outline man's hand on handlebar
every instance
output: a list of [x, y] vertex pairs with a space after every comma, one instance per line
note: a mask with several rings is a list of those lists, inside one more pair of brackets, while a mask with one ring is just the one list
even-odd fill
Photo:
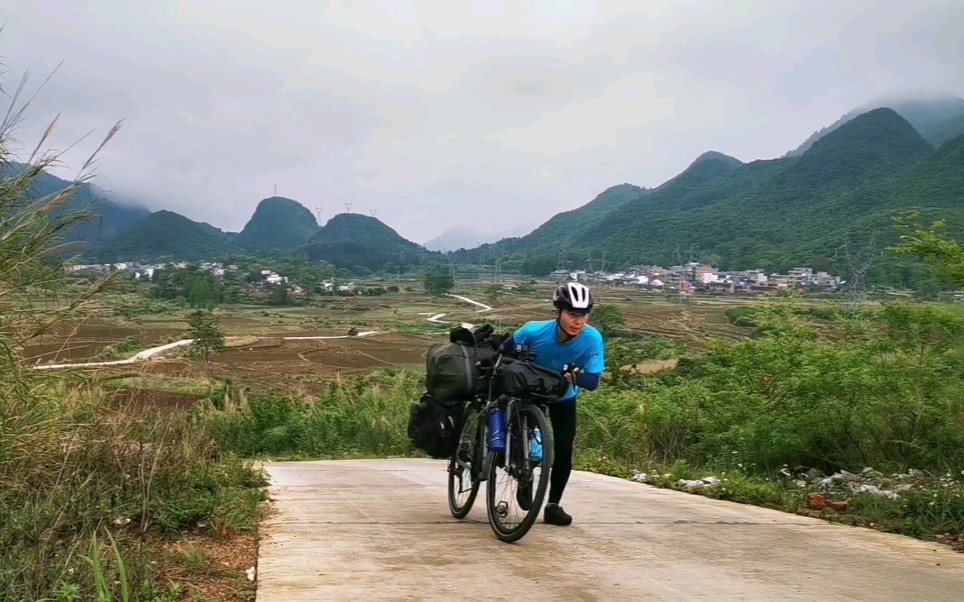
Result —
[[571, 384], [575, 384], [578, 375], [580, 371], [580, 368], [566, 364], [563, 369], [563, 374], [566, 380]]

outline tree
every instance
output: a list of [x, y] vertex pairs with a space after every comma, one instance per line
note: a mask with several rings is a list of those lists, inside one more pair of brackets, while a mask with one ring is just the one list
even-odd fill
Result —
[[494, 304], [498, 303], [499, 298], [502, 297], [505, 291], [503, 285], [497, 283], [489, 286], [485, 289], [485, 293], [490, 301]]
[[270, 303], [276, 305], [287, 305], [290, 300], [288, 283], [284, 279], [271, 287]]
[[910, 212], [895, 218], [898, 231], [902, 232], [897, 245], [887, 248], [892, 252], [902, 255], [916, 256], [931, 266], [933, 273], [939, 278], [957, 287], [964, 286], [964, 250], [957, 241], [949, 238], [943, 232], [946, 226], [944, 220], [934, 221], [927, 229], [917, 222], [919, 215], [915, 212]]
[[314, 265], [303, 265], [294, 271], [295, 282], [305, 290], [305, 299], [310, 299], [313, 293], [320, 288], [323, 277], [321, 268]]
[[442, 296], [449, 292], [454, 286], [454, 280], [451, 275], [431, 272], [425, 274], [423, 282], [426, 292], [435, 297]]
[[528, 280], [530, 281], [522, 282], [515, 286], [514, 290], [516, 293], [525, 294], [532, 293], [536, 291], [535, 284], [537, 283], [533, 280]]
[[593, 308], [591, 320], [594, 325], [605, 335], [612, 335], [617, 329], [625, 324], [625, 319], [621, 312], [616, 306], [608, 305], [598, 305]]
[[202, 362], [206, 362], [211, 353], [221, 351], [224, 347], [224, 336], [217, 319], [210, 311], [198, 310], [188, 314], [187, 320], [189, 327], [188, 336], [193, 339], [191, 346], [192, 355]]

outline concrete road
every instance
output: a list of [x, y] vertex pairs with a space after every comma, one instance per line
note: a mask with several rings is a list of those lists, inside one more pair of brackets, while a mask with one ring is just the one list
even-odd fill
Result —
[[470, 515], [458, 522], [447, 512], [445, 463], [428, 459], [276, 463], [265, 464], [271, 476], [275, 511], [262, 527], [257, 590], [257, 602], [378, 600], [595, 601], [763, 600], [768, 601], [937, 601], [964, 600], [964, 555], [943, 546], [875, 531], [830, 524], [824, 521], [667, 490], [614, 478], [575, 472], [562, 505], [575, 517], [573, 526], [559, 527], [539, 523], [516, 545], [497, 541], [486, 520], [483, 488]]

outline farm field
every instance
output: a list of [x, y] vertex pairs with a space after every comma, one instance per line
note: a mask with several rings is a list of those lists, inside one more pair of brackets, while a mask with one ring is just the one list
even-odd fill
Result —
[[[374, 297], [321, 297], [295, 306], [225, 305], [214, 310], [226, 338], [227, 348], [214, 356], [202, 367], [184, 357], [185, 349], [178, 349], [135, 366], [88, 368], [108, 377], [133, 371], [143, 376], [196, 379], [229, 378], [242, 385], [259, 389], [286, 388], [367, 373], [378, 367], [422, 367], [427, 348], [433, 343], [445, 340], [449, 329], [462, 322], [492, 324], [498, 332], [509, 332], [528, 320], [551, 319], [551, 285], [543, 284], [534, 292], [523, 295], [506, 294], [492, 301], [482, 286], [468, 287], [457, 293], [492, 306], [491, 312], [452, 297], [433, 298], [423, 293], [404, 293]], [[184, 318], [190, 308], [169, 305], [133, 315], [128, 308], [143, 298], [127, 295], [122, 298], [105, 297], [93, 320], [65, 327], [34, 342], [23, 353], [27, 365], [125, 359], [142, 350], [186, 338], [188, 329]], [[725, 313], [731, 307], [760, 301], [735, 298], [697, 297], [683, 302], [665, 295], [645, 294], [626, 289], [597, 287], [598, 304], [616, 306], [626, 319], [622, 330], [638, 335], [688, 341], [698, 347], [706, 339], [737, 339], [749, 335], [750, 329], [731, 325]], [[344, 337], [350, 326], [371, 334], [361, 337]], [[309, 337], [338, 337], [315, 340]]]

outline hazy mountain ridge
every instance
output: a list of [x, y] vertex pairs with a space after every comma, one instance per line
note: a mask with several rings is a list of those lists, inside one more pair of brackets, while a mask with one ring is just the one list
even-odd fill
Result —
[[[820, 136], [804, 142], [805, 152], [774, 159], [745, 162], [712, 150], [699, 155], [683, 172], [652, 189], [626, 184], [609, 187], [583, 206], [554, 215], [525, 235], [510, 237], [451, 252], [450, 258], [463, 262], [502, 262], [503, 269], [545, 273], [559, 265], [578, 266], [586, 258], [605, 256], [611, 266], [640, 262], [671, 263], [679, 257], [677, 250], [695, 247], [725, 266], [761, 267], [827, 260], [826, 255], [857, 224], [873, 225], [891, 233], [890, 215], [906, 207], [931, 207], [956, 222], [964, 220], [964, 136], [951, 137], [937, 149], [898, 109], [874, 108], [827, 127]], [[180, 259], [199, 258], [201, 254], [283, 252], [351, 267], [379, 270], [387, 264], [416, 265], [442, 256], [401, 236], [377, 218], [352, 213], [335, 215], [322, 228], [304, 205], [292, 199], [273, 197], [262, 200], [241, 233], [229, 233], [166, 210], [148, 214], [147, 209], [107, 202], [100, 205], [101, 217], [81, 234], [100, 250], [99, 256], [128, 259], [165, 255]], [[924, 126], [947, 134], [947, 125], [956, 123], [954, 113], [964, 101], [950, 96], [941, 103], [905, 104], [902, 110]], [[447, 234], [449, 248], [471, 246], [479, 230], [454, 227], [425, 246], [442, 245]], [[49, 193], [68, 184], [43, 173], [37, 183], [37, 194]], [[87, 186], [77, 203], [97, 192]]]
[[930, 144], [937, 146], [959, 135], [964, 134], [964, 99], [949, 94], [941, 94], [918, 97], [877, 98], [853, 109], [831, 124], [815, 132], [796, 148], [788, 152], [785, 156], [800, 156], [820, 139], [854, 118], [877, 108], [889, 107], [906, 119]]

